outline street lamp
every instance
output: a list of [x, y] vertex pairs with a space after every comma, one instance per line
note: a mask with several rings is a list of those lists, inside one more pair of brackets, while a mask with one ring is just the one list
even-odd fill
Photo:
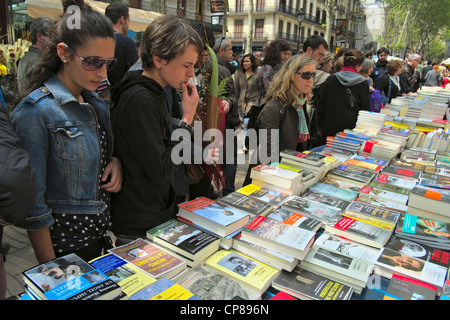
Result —
[[304, 22], [305, 12], [301, 9], [300, 9], [297, 14], [298, 24], [298, 31], [297, 48], [297, 53], [299, 52], [300, 48], [301, 31], [301, 27], [303, 20]]

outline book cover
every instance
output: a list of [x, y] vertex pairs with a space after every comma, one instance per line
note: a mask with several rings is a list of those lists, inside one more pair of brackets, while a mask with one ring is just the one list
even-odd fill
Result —
[[427, 240], [433, 243], [435, 243], [437, 248], [441, 248], [441, 246], [450, 243], [450, 224], [448, 223], [432, 219], [419, 217], [414, 215], [406, 214], [400, 215], [400, 217], [395, 230], [395, 234], [401, 237], [408, 237], [412, 239]]
[[237, 192], [250, 197], [255, 198], [266, 203], [271, 205], [277, 208], [283, 202], [290, 196], [288, 193], [284, 193], [270, 189], [271, 188], [262, 187], [254, 184], [250, 184], [237, 190]]
[[36, 266], [21, 273], [24, 282], [38, 299], [45, 300], [94, 300], [99, 299], [104, 300], [113, 299], [119, 295], [122, 291], [121, 287], [100, 271], [96, 269], [75, 254], [69, 254]]
[[361, 188], [361, 186], [357, 184], [350, 182], [342, 180], [336, 179], [328, 176], [321, 179], [320, 182], [326, 184], [332, 185], [339, 188], [356, 192], [360, 192]]
[[178, 215], [201, 226], [210, 231], [221, 236], [225, 236], [235, 231], [244, 225], [249, 222], [249, 214], [246, 212], [230, 206], [221, 204], [205, 197], [198, 197], [198, 198], [182, 203], [178, 205], [179, 209]]
[[340, 209], [342, 213], [349, 205], [350, 205], [351, 201], [344, 200], [339, 198], [324, 194], [312, 190], [308, 190], [300, 195], [302, 196], [300, 197], [310, 200], [314, 201], [330, 206]]
[[360, 197], [363, 198], [368, 197], [372, 197], [381, 198], [389, 201], [396, 202], [403, 205], [406, 205], [409, 199], [409, 196], [395, 192], [390, 191], [386, 189], [376, 188], [375, 188], [371, 186], [364, 186], [360, 191]]
[[392, 166], [386, 166], [381, 172], [382, 174], [391, 175], [399, 177], [417, 182], [421, 176], [421, 172], [419, 171], [411, 170], [404, 168]]
[[314, 240], [317, 233], [296, 227], [267, 217], [260, 216], [256, 218], [244, 228], [242, 229], [241, 238], [242, 240], [257, 244], [262, 245], [274, 250], [278, 249], [278, 250], [290, 255], [295, 258], [302, 259], [306, 251]]
[[229, 277], [217, 272], [212, 268], [203, 265], [190, 269], [181, 275], [175, 282], [179, 284], [203, 300], [231, 300], [233, 297], [238, 296], [245, 300], [255, 300], [260, 299], [261, 294], [247, 286], [245, 286]]
[[379, 173], [375, 181], [381, 183], [394, 186], [408, 189], [412, 189], [417, 183], [414, 181], [402, 178], [384, 174], [383, 173]]
[[154, 283], [148, 286], [137, 292], [133, 295], [129, 297], [129, 300], [202, 300], [180, 285], [166, 278], [161, 278]]
[[392, 234], [392, 232], [379, 227], [374, 226], [370, 224], [366, 223], [344, 216], [337, 223], [333, 225], [326, 225], [324, 230], [330, 233], [335, 234], [354, 241], [377, 248], [382, 248], [389, 239]]
[[394, 274], [390, 281], [383, 300], [435, 300], [437, 288], [427, 283], [412, 278]]
[[277, 269], [245, 255], [233, 250], [220, 250], [206, 260], [205, 265], [212, 267], [217, 271], [229, 276], [233, 279], [255, 289], [262, 294], [271, 284], [273, 280], [281, 271]]
[[393, 274], [397, 274], [413, 278], [427, 283], [436, 287], [438, 291], [437, 295], [441, 294], [448, 270], [444, 267], [399, 253], [399, 252], [384, 248], [380, 256], [375, 264], [381, 268], [382, 275], [388, 277], [392, 277]]
[[162, 246], [175, 251], [184, 256], [192, 260], [194, 260], [205, 251], [210, 252], [218, 250], [220, 241], [218, 237], [203, 231], [193, 226], [176, 219], [170, 219], [170, 220], [147, 231], [147, 238], [153, 242], [160, 244]]
[[385, 166], [389, 164], [389, 161], [383, 159], [379, 159], [372, 157], [355, 154], [350, 158], [356, 160], [371, 163], [377, 165]]
[[[296, 212], [291, 212], [291, 216], [290, 214], [283, 222], [290, 225], [303, 229], [310, 231], [315, 232], [321, 227], [322, 223], [321, 221], [308, 217]], [[268, 217], [271, 218], [270, 214]]]
[[140, 269], [115, 255], [111, 253], [107, 253], [88, 262], [94, 267], [99, 270], [120, 286], [125, 294], [129, 297], [145, 287], [156, 282], [156, 279], [144, 272]]
[[273, 206], [254, 197], [247, 196], [239, 192], [233, 192], [219, 199], [217, 201], [226, 205], [240, 209], [240, 210], [248, 212], [252, 217], [266, 214], [274, 209]]
[[298, 196], [292, 196], [289, 200], [284, 203], [281, 208], [288, 211], [294, 212], [298, 212], [301, 214], [320, 221], [325, 224], [332, 220], [341, 213], [340, 209], [317, 202]]
[[354, 159], [348, 159], [342, 164], [347, 165], [349, 165], [365, 169], [372, 170], [378, 172], [382, 169], [383, 169], [383, 166], [376, 164], [363, 161], [361, 161]]
[[273, 282], [272, 286], [277, 289], [292, 295], [303, 300], [349, 300], [351, 297], [353, 292], [353, 288], [313, 272], [297, 267], [291, 272], [283, 271]]
[[323, 232], [315, 241], [314, 246], [325, 248], [328, 250], [333, 250], [342, 254], [360, 259], [366, 261], [370, 262], [375, 263], [381, 253], [381, 249], [371, 247], [363, 245], [355, 241], [352, 241], [338, 236], [327, 232]]
[[373, 171], [361, 170], [353, 170], [353, 167], [351, 167], [347, 165], [340, 165], [335, 169], [333, 169], [329, 171], [327, 175], [330, 177], [333, 177], [337, 179], [350, 179], [365, 185], [367, 184], [374, 178], [375, 174]]
[[325, 157], [324, 155], [314, 152], [307, 153], [303, 152], [299, 152], [294, 150], [283, 150], [280, 152], [280, 156], [286, 158], [301, 162], [309, 163], [310, 164], [317, 165], [322, 164]]
[[313, 185], [309, 187], [309, 190], [315, 191], [323, 194], [332, 196], [340, 198], [347, 201], [353, 201], [358, 196], [358, 192], [342, 189], [338, 187], [332, 185], [326, 184], [319, 182], [318, 182]]
[[358, 201], [353, 201], [344, 213], [353, 214], [357, 216], [363, 216], [368, 217], [387, 223], [394, 225], [399, 221], [400, 217], [400, 213], [396, 211], [389, 210], [365, 203]]
[[432, 247], [422, 243], [415, 241], [407, 239], [400, 238], [394, 235], [386, 244], [385, 247], [391, 250], [393, 250], [411, 257], [416, 258], [434, 263], [442, 266], [448, 268], [450, 267], [450, 252]]
[[125, 245], [113, 248], [108, 251], [135, 266], [157, 279], [164, 277], [171, 278], [186, 268], [186, 261], [179, 258], [162, 249], [162, 248], [142, 239], [137, 239]]

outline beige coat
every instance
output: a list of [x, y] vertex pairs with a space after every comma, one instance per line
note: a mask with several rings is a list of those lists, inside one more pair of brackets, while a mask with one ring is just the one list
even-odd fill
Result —
[[253, 104], [259, 104], [260, 95], [260, 91], [258, 85], [258, 73], [256, 72], [247, 79], [243, 71], [239, 70], [234, 74], [235, 82], [234, 80], [236, 97], [238, 98], [238, 109], [240, 114], [244, 114], [248, 112]]

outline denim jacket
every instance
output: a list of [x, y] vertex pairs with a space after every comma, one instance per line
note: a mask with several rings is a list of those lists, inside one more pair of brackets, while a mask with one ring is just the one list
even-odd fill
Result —
[[105, 130], [108, 137], [108, 154], [107, 161], [111, 161], [113, 140], [110, 120], [109, 105], [107, 101], [100, 98], [95, 93], [88, 91], [81, 92], [86, 103], [80, 103], [60, 81], [54, 74], [39, 88], [32, 92], [17, 105], [12, 114], [12, 120], [17, 134], [24, 148], [29, 152], [31, 164], [36, 172], [35, 178], [37, 193], [34, 206], [24, 224], [19, 227], [31, 230], [38, 230], [51, 226], [54, 221], [52, 213], [63, 214], [98, 214], [104, 211], [106, 206], [104, 202], [98, 200], [101, 148], [98, 136], [97, 122], [101, 124]]

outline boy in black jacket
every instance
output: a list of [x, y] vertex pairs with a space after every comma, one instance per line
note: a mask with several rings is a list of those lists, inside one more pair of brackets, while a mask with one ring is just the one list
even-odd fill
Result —
[[[113, 196], [111, 208], [113, 231], [117, 239], [116, 245], [121, 245], [139, 237], [144, 238], [147, 230], [172, 218], [175, 195], [172, 182], [175, 167], [171, 157], [172, 150], [178, 141], [171, 141], [168, 119], [170, 115], [169, 110], [178, 106], [169, 107], [165, 90], [166, 86], [182, 90], [182, 117], [178, 124], [182, 128], [190, 129], [199, 99], [196, 87], [187, 81], [194, 76], [194, 66], [203, 50], [203, 42], [193, 28], [182, 20], [167, 16], [164, 16], [155, 20], [145, 31], [141, 44], [141, 55], [143, 71], [129, 72], [119, 84], [112, 89], [111, 94], [112, 107], [111, 114], [115, 140], [114, 153], [122, 162], [124, 179], [121, 191]], [[173, 103], [178, 103], [174, 98]]]

